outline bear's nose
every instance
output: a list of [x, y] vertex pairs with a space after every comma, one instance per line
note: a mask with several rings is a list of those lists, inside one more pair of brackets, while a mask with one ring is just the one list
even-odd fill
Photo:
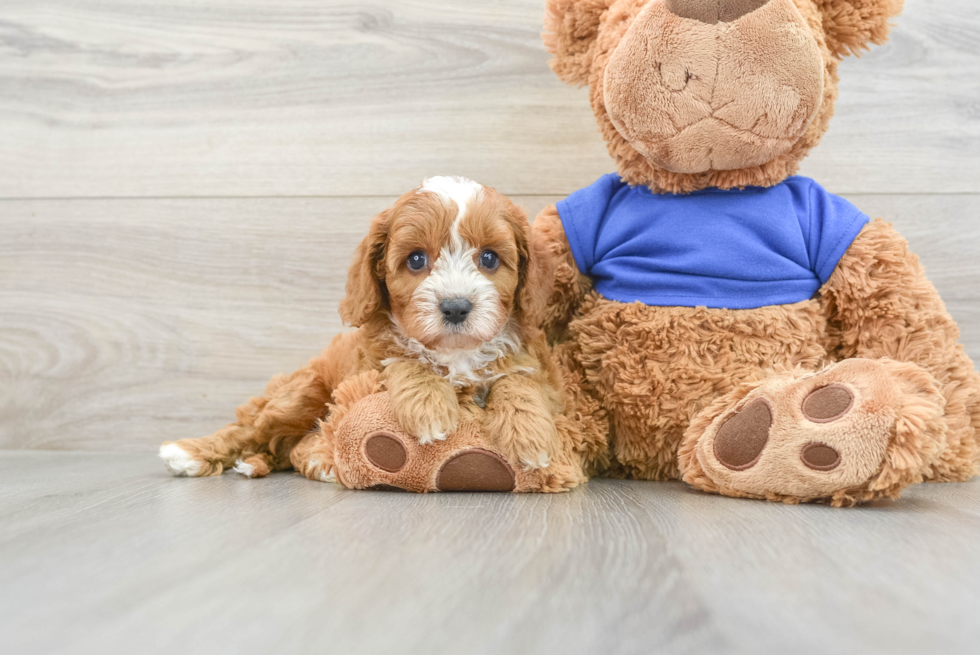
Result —
[[440, 301], [439, 306], [445, 321], [454, 325], [464, 322], [474, 306], [467, 298], [457, 297], [459, 298], [444, 299]]
[[666, 0], [667, 8], [676, 15], [685, 18], [697, 20], [704, 23], [711, 24], [731, 22], [767, 4], [770, 0]]

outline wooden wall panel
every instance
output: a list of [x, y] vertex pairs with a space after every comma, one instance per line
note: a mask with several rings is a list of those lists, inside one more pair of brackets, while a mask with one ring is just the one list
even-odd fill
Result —
[[[444, 0], [112, 0], [6, 0], [0, 8], [0, 197], [295, 196], [396, 195], [429, 174], [450, 173], [471, 176], [511, 194], [567, 194], [612, 169], [583, 91], [564, 87], [551, 73], [539, 37], [544, 0], [491, 0], [479, 3]], [[913, 0], [897, 21], [892, 43], [842, 65], [841, 96], [831, 130], [803, 170], [840, 193], [980, 192], [980, 115], [976, 104], [980, 93], [980, 13], [974, 0]]]

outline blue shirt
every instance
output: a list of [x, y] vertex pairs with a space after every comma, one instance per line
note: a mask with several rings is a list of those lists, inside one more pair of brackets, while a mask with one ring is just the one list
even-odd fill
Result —
[[578, 268], [592, 279], [598, 292], [609, 299], [626, 303], [639, 302], [649, 305], [745, 309], [798, 302], [811, 298], [830, 277], [843, 254], [869, 219], [849, 202], [827, 192], [810, 178], [794, 176], [771, 188], [752, 187], [741, 190], [708, 189], [685, 195], [658, 195], [643, 187], [630, 187], [616, 174], [609, 174], [556, 205]]

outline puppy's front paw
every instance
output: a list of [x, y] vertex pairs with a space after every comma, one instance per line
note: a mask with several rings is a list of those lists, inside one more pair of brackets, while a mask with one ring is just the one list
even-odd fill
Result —
[[448, 435], [455, 429], [455, 424], [450, 425], [449, 423], [435, 422], [428, 426], [418, 428], [417, 438], [421, 445], [427, 445], [439, 441], [444, 441]]
[[487, 423], [488, 436], [509, 461], [528, 471], [549, 468], [553, 456], [553, 451], [559, 439], [554, 420], [548, 415], [542, 413], [516, 412], [500, 416], [491, 416]]
[[521, 464], [525, 471], [528, 471], [540, 469], [545, 469], [549, 467], [551, 459], [548, 453], [544, 451], [534, 454], [530, 457], [526, 457], [521, 460]]
[[422, 446], [446, 439], [448, 435], [456, 430], [458, 423], [458, 406], [454, 392], [450, 389], [451, 394], [441, 393], [433, 393], [412, 399], [394, 403], [393, 409], [399, 425], [407, 432], [416, 437]]

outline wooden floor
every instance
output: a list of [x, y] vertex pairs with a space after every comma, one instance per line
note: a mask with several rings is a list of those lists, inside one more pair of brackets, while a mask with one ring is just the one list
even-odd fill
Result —
[[795, 507], [701, 495], [680, 484], [593, 480], [587, 487], [564, 495], [457, 494], [427, 495], [349, 491], [282, 473], [257, 482], [230, 475], [206, 479], [170, 479], [156, 459], [142, 455], [0, 451], [0, 653], [423, 653], [427, 654], [576, 653], [835, 653], [977, 653], [980, 634], [980, 483], [919, 486], [897, 503], [847, 510], [811, 506]]
[[[170, 479], [152, 454], [159, 442], [213, 432], [272, 375], [301, 366], [342, 328], [337, 313], [349, 260], [371, 217], [429, 174], [467, 175], [514, 197], [531, 214], [613, 170], [583, 90], [565, 88], [551, 73], [539, 38], [544, 0], [1, 0], [0, 5], [0, 653], [225, 652], [461, 653], [977, 653], [980, 645], [980, 483], [912, 488], [900, 502], [844, 511], [705, 497], [677, 484], [594, 481], [585, 489], [557, 497], [354, 493], [284, 474], [263, 481]], [[980, 357], [980, 4], [975, 0], [908, 0], [889, 44], [843, 63], [836, 117], [802, 171], [874, 216], [885, 216], [908, 238], [962, 329], [962, 342], [976, 362]]]

